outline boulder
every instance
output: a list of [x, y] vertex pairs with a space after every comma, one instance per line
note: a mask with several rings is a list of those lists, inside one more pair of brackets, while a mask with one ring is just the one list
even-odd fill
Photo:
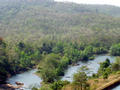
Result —
[[19, 82], [15, 82], [17, 86], [18, 85], [24, 85], [24, 83]]

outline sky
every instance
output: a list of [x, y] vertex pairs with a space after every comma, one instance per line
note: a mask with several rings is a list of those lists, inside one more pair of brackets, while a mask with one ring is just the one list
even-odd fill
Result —
[[81, 4], [104, 4], [111, 5], [120, 6], [120, 0], [54, 0], [56, 1], [60, 1], [67, 2], [65, 1], [73, 2]]

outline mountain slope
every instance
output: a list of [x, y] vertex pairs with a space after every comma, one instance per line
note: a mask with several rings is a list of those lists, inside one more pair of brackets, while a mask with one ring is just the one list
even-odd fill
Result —
[[119, 7], [100, 5], [82, 5], [70, 3], [59, 3], [51, 1], [35, 0], [12, 0], [12, 2], [8, 0], [4, 1], [0, 0], [0, 28], [0, 35], [10, 41], [13, 40], [18, 40], [31, 41], [46, 40], [44, 39], [53, 40], [58, 40], [75, 41], [79, 42], [84, 41], [91, 41], [97, 40], [102, 42], [111, 43], [120, 41], [118, 39], [120, 35], [120, 18], [115, 16], [119, 16], [119, 11], [120, 11]]

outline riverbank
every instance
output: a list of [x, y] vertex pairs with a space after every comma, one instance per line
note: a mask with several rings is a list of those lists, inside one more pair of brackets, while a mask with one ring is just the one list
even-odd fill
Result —
[[[120, 83], [119, 84], [120, 80], [120, 73], [113, 73], [115, 74], [111, 74], [108, 78], [109, 79], [103, 79], [102, 77], [100, 78], [95, 78], [97, 79], [91, 78], [93, 79], [88, 79], [87, 83], [88, 83], [90, 88], [88, 89], [91, 90], [115, 90], [117, 89], [112, 89], [116, 87], [116, 83], [113, 87], [113, 85], [116, 81], [117, 82], [119, 83], [118, 86]], [[78, 85], [76, 85], [72, 83], [70, 84], [69, 84], [63, 87], [61, 90], [69, 90], [80, 89], [80, 86]], [[110, 88], [107, 88], [108, 87]]]
[[16, 89], [11, 87], [7, 84], [1, 84], [0, 86], [0, 90], [14, 90]]
[[[12, 74], [8, 74], [7, 77], [6, 81], [3, 82], [5, 83], [1, 83], [0, 86], [0, 90], [6, 90], [4, 89], [8, 90], [12, 90], [23, 87], [25, 85], [16, 85], [14, 81], [14, 84], [12, 84], [9, 82], [8, 81], [9, 79], [17, 75], [22, 74], [26, 72], [31, 70], [36, 69], [36, 66], [32, 66], [34, 67], [24, 69], [20, 69], [22, 70], [16, 72]], [[19, 83], [23, 83], [25, 82], [21, 82]], [[19, 81], [19, 80], [18, 79], [18, 81]], [[16, 80], [16, 82], [17, 82], [17, 81]]]
[[13, 86], [15, 85], [7, 84], [1, 84], [0, 86], [0, 90], [13, 90], [21, 88], [23, 85]]
[[87, 66], [87, 68], [89, 68], [90, 73], [89, 71], [88, 76], [90, 76], [94, 73], [97, 73], [99, 67], [100, 67], [99, 63], [103, 62], [108, 58], [112, 64], [113, 61], [114, 63], [115, 57], [114, 56], [110, 56], [107, 54], [103, 55], [105, 54], [101, 55], [97, 55], [94, 60], [89, 60], [85, 62], [80, 61], [76, 64], [80, 64], [78, 66], [74, 66], [70, 65], [66, 71], [64, 77], [63, 76], [61, 80], [67, 80], [71, 82], [73, 81], [73, 77], [74, 73], [75, 73], [83, 66]]
[[[90, 90], [104, 90], [104, 87], [105, 88], [108, 88], [109, 86], [109, 89], [106, 89], [105, 90], [111, 90], [112, 89], [116, 87], [116, 83], [114, 86], [113, 84], [119, 81], [120, 81], [120, 72], [116, 73], [114, 73], [109, 76], [108, 79], [103, 79], [102, 77], [95, 79], [91, 78], [93, 79], [88, 80], [88, 82], [90, 86]], [[110, 86], [113, 85], [112, 87]]]
[[15, 81], [16, 82], [24, 83], [24, 86], [22, 88], [29, 90], [31, 90], [32, 86], [33, 88], [34, 86], [39, 88], [41, 86], [40, 82], [42, 82], [42, 79], [38, 76], [35, 74], [37, 70], [38, 69], [34, 69], [30, 70], [20, 74], [15, 74], [17, 75], [13, 76], [7, 80], [7, 83], [10, 83], [12, 85], [16, 85]]
[[[78, 61], [80, 62], [76, 63], [80, 65], [76, 65], [74, 66], [70, 65], [66, 71], [64, 76], [63, 76], [61, 80], [67, 80], [72, 82], [73, 77], [74, 73], [75, 73], [79, 70], [81, 66], [85, 66], [86, 65], [89, 69], [91, 72], [92, 70], [91, 74], [92, 76], [92, 73], [97, 73], [99, 67], [99, 63], [102, 62], [104, 62], [107, 58], [110, 59], [110, 62], [114, 62], [115, 58], [114, 56], [102, 55], [98, 55], [100, 56], [96, 56], [94, 60], [90, 60], [86, 62]], [[25, 73], [18, 74], [10, 78], [9, 79], [7, 82], [13, 85], [15, 85], [15, 82], [20, 82], [25, 84], [24, 87], [26, 88], [30, 88], [34, 86], [40, 87], [41, 85], [42, 80], [37, 73], [37, 76], [36, 73], [37, 69], [32, 69], [32, 70], [24, 72]]]
[[16, 74], [21, 74], [30, 70], [36, 69], [36, 66], [32, 66], [34, 67], [24, 69], [20, 69], [22, 70], [16, 72], [12, 74], [9, 74], [8, 73], [7, 78], [5, 82], [5, 83], [10, 84], [6, 82], [8, 81], [7, 80], [13, 76], [18, 75]]

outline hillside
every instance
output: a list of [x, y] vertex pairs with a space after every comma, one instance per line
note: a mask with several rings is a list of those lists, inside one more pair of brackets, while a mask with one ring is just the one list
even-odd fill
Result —
[[[9, 77], [20, 73], [25, 72], [33, 68], [37, 69], [36, 75], [40, 76], [40, 80], [39, 85], [42, 81], [42, 86], [40, 90], [43, 90], [45, 87], [45, 90], [60, 90], [63, 86], [68, 85], [68, 90], [72, 83], [76, 86], [78, 83], [81, 89], [83, 85], [88, 89], [90, 84], [87, 83], [88, 77], [84, 71], [88, 69], [86, 66], [82, 68], [84, 70], [77, 73], [73, 76], [73, 82], [71, 83], [68, 81], [61, 81], [61, 77], [65, 76], [65, 71], [71, 66], [81, 66], [81, 62], [85, 62], [93, 60], [94, 62], [95, 57], [101, 54], [108, 54], [112, 56], [120, 56], [120, 7], [111, 6], [107, 5], [87, 5], [71, 3], [63, 3], [55, 2], [52, 0], [0, 0], [0, 82], [1, 84], [0, 88], [4, 88], [3, 86], [7, 87], [13, 83], [6, 84]], [[105, 80], [109, 77], [110, 74], [120, 72], [120, 58], [118, 57], [114, 63], [110, 63], [110, 60], [106, 58], [105, 62], [100, 63], [100, 67], [97, 73], [90, 77], [89, 78], [93, 79], [97, 79], [101, 78]], [[22, 84], [25, 82], [17, 82], [16, 84]], [[76, 63], [80, 61], [80, 65]], [[32, 81], [37, 81], [36, 79]], [[11, 82], [16, 82], [15, 80]], [[38, 88], [34, 90], [39, 90]], [[97, 85], [95, 80], [96, 83], [94, 85]]]
[[102, 42], [111, 43], [118, 41], [118, 37], [120, 36], [120, 17], [119, 19], [120, 13], [120, 8], [118, 7], [103, 5], [82, 5], [70, 3], [59, 3], [55, 2], [52, 0], [14, 0], [4, 0], [6, 1], [0, 0], [0, 36], [6, 38], [7, 41], [15, 40], [34, 41], [40, 41], [44, 39], [45, 41], [45, 38], [51, 40], [61, 40], [72, 41], [76, 40], [77, 42], [86, 41], [91, 41], [98, 40]]

